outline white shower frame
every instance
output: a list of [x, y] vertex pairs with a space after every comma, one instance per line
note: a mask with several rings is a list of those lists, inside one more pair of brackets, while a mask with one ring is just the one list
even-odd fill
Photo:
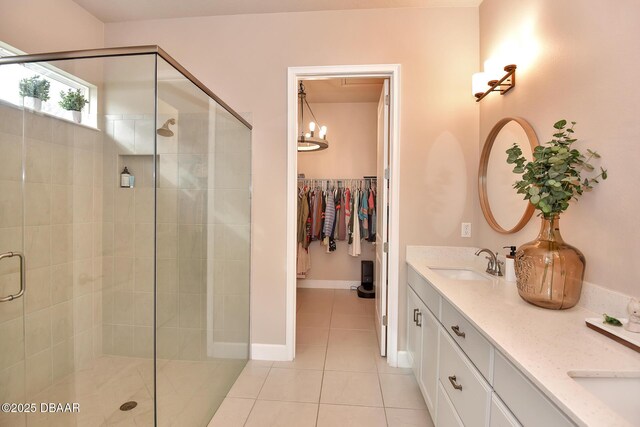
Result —
[[375, 64], [367, 65], [315, 66], [288, 67], [287, 90], [288, 112], [287, 157], [287, 194], [286, 295], [286, 313], [285, 360], [293, 360], [295, 356], [296, 312], [296, 232], [294, 226], [297, 214], [297, 145], [298, 125], [297, 120], [298, 80], [356, 77], [369, 77], [388, 78], [390, 82], [390, 154], [389, 165], [390, 191], [388, 287], [387, 364], [393, 367], [405, 365], [403, 352], [398, 351], [399, 313], [399, 224], [400, 152], [400, 74], [401, 66], [397, 64]]

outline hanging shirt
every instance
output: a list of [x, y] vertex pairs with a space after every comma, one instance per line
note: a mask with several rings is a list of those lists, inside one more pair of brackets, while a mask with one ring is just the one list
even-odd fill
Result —
[[340, 204], [341, 208], [339, 212], [338, 234], [337, 237], [338, 240], [346, 240], [346, 230], [347, 226], [346, 221], [346, 213], [347, 207], [346, 196], [346, 192], [349, 189], [341, 189], [340, 194]]
[[315, 240], [318, 233], [317, 210], [318, 199], [317, 195], [317, 191], [313, 190], [311, 194], [311, 232], [311, 240]]
[[316, 231], [314, 235], [316, 240], [322, 240], [322, 229], [324, 210], [324, 201], [323, 192], [317, 188], [316, 193], [316, 198], [317, 202], [316, 207], [316, 214], [315, 223]]
[[[356, 215], [352, 215], [353, 222], [352, 233], [352, 238], [348, 250], [349, 255], [354, 256], [359, 256], [361, 253], [360, 230], [360, 223], [359, 214], [354, 214]], [[353, 212], [358, 212], [359, 206], [359, 190], [355, 190], [353, 200], [354, 201]]]
[[351, 192], [348, 187], [345, 191], [345, 212], [346, 238], [351, 245], [352, 233], [351, 235], [352, 225], [352, 201]]
[[325, 216], [325, 220], [323, 230], [326, 239], [332, 236], [333, 229], [335, 218], [335, 200], [332, 191], [327, 191], [326, 203]]
[[366, 239], [368, 236], [368, 192], [364, 189], [361, 193], [361, 200], [359, 200], [359, 206], [358, 215], [360, 222], [360, 230], [362, 237]]
[[305, 189], [301, 189], [303, 190], [299, 193], [298, 201], [298, 205], [297, 230], [297, 243], [304, 243], [306, 239], [306, 225], [309, 214], [308, 203], [308, 194]]
[[311, 207], [312, 209], [310, 194], [312, 193], [307, 189], [307, 204], [308, 212], [307, 219], [305, 225], [305, 239], [303, 243], [303, 248], [308, 249], [312, 239], [311, 229], [312, 227], [312, 218], [311, 211], [312, 213]]

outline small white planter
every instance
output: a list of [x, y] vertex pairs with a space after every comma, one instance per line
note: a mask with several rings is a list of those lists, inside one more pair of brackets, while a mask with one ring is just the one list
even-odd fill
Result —
[[27, 96], [23, 98], [23, 103], [24, 107], [37, 111], [41, 111], [42, 104], [42, 100], [38, 98]]
[[77, 123], [81, 123], [81, 119], [82, 119], [81, 115], [81, 111], [79, 111], [71, 110], [72, 116], [73, 121]]

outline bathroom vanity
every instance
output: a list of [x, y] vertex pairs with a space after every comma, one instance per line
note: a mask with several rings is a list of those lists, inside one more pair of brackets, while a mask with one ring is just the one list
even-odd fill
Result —
[[519, 296], [515, 284], [484, 273], [486, 259], [474, 256], [475, 248], [431, 247], [407, 247], [407, 352], [409, 361], [436, 427], [465, 426], [614, 426], [640, 425], [640, 406], [637, 399], [640, 382], [640, 354], [616, 343], [585, 327], [583, 319], [597, 315], [579, 306], [563, 311], [545, 310], [526, 303]]

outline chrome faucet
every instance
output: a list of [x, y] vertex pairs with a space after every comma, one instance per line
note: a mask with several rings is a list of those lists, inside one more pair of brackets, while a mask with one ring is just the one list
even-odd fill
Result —
[[503, 276], [502, 270], [501, 266], [505, 264], [497, 259], [497, 253], [494, 254], [491, 250], [484, 248], [479, 250], [474, 254], [477, 256], [484, 252], [491, 256], [486, 256], [488, 263], [486, 271], [488, 273], [495, 276]]

